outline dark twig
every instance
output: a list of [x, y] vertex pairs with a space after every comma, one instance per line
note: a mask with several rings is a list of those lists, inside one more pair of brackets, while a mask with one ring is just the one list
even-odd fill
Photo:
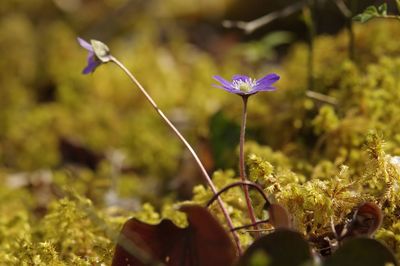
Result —
[[350, 18], [352, 17], [352, 13], [351, 11], [346, 5], [343, 0], [333, 0], [333, 1], [341, 12], [346, 18]]
[[266, 203], [265, 209], [266, 207], [267, 209], [270, 205], [270, 203], [267, 197], [267, 196], [261, 187], [257, 184], [253, 182], [247, 181], [237, 181], [226, 186], [219, 191], [207, 202], [206, 206], [209, 207], [221, 194], [234, 187], [241, 186], [247, 186], [256, 189], [262, 196]]
[[355, 42], [354, 37], [353, 24], [352, 15], [353, 13], [351, 9], [347, 6], [343, 0], [332, 0], [346, 19], [346, 26], [348, 31], [349, 39], [349, 58], [354, 61], [355, 53], [354, 44]]
[[[266, 223], [270, 220], [269, 219], [265, 219], [265, 220], [258, 221], [255, 223], [245, 225], [233, 228], [232, 230], [235, 231], [245, 229], [249, 227], [254, 227], [254, 226]], [[260, 231], [264, 231], [266, 230], [262, 230]], [[260, 229], [257, 230], [258, 232]], [[250, 230], [253, 231], [256, 231], [254, 230]], [[247, 231], [251, 231], [249, 230], [247, 230]]]

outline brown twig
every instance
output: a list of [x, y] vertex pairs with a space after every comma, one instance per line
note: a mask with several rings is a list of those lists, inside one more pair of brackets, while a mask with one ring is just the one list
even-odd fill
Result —
[[237, 28], [243, 30], [246, 34], [250, 34], [254, 32], [256, 30], [260, 28], [281, 17], [285, 17], [290, 15], [300, 10], [306, 5], [306, 1], [301, 1], [297, 3], [287, 7], [281, 10], [273, 12], [254, 20], [249, 22], [241, 21], [236, 21], [226, 20], [223, 22], [223, 26], [227, 28]]
[[206, 206], [209, 207], [216, 199], [218, 197], [223, 193], [232, 188], [238, 186], [247, 186], [256, 189], [262, 196], [266, 203], [266, 206], [264, 207], [268, 208], [270, 205], [270, 203], [267, 196], [264, 192], [262, 188], [257, 184], [253, 182], [247, 181], [237, 181], [226, 186], [215, 194], [207, 203]]

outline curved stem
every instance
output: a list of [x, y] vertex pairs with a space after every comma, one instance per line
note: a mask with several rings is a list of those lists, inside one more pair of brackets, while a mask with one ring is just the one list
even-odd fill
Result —
[[[248, 228], [249, 227], [251, 227], [255, 225], [255, 224], [247, 224], [249, 225], [238, 226], [240, 227], [236, 227], [232, 230], [236, 231]], [[264, 223], [268, 223], [269, 221], [269, 219], [264, 219], [266, 220], [261, 220], [256, 222], [256, 226], [257, 225], [264, 224]], [[267, 231], [265, 230], [260, 230], [263, 231]]]
[[261, 186], [253, 182], [247, 181], [237, 181], [226, 186], [215, 194], [207, 203], [206, 206], [209, 207], [216, 199], [218, 197], [223, 193], [232, 188], [238, 186], [246, 187], [250, 187], [256, 189], [262, 196], [265, 201], [266, 206], [264, 207], [268, 208], [271, 205], [266, 194], [264, 192]]
[[[190, 152], [201, 171], [207, 183], [211, 189], [214, 194], [217, 194], [217, 190], [215, 186], [202, 163], [194, 150], [184, 137], [172, 123], [158, 107], [154, 100], [151, 97], [144, 88], [128, 69], [118, 60], [115, 57], [111, 56], [111, 61], [115, 63], [119, 67], [126, 73], [133, 83], [135, 83], [143, 94], [153, 107], [165, 122], [177, 136]], [[224, 204], [224, 203], [220, 197], [217, 198], [218, 202], [228, 225], [230, 230], [234, 229], [232, 221]], [[235, 232], [231, 232], [236, 245], [239, 255], [241, 255], [242, 251], [238, 234]]]
[[[240, 177], [242, 181], [247, 181], [245, 168], [244, 151], [245, 134], [246, 128], [247, 112], [247, 108], [248, 96], [242, 96], [243, 102], [243, 110], [241, 127], [240, 136], [240, 144], [239, 159], [239, 163]], [[258, 230], [258, 226], [256, 222], [257, 222], [252, 204], [249, 194], [248, 186], [243, 186], [243, 189], [245, 196], [246, 203], [249, 214], [250, 219], [252, 224], [254, 224], [254, 229]], [[260, 233], [256, 231], [256, 236], [260, 238]]]

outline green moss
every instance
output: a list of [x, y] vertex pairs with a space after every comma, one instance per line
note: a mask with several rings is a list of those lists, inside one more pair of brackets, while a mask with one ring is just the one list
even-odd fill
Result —
[[329, 132], [334, 130], [338, 128], [339, 120], [332, 106], [325, 105], [319, 109], [319, 114], [316, 116], [312, 122], [316, 134], [321, 134], [325, 132]]
[[[0, 265], [78, 265], [109, 264], [112, 256], [115, 237], [127, 217], [114, 218], [99, 210], [94, 210], [90, 200], [71, 200], [66, 198], [52, 202], [45, 217], [38, 219], [25, 211], [26, 205], [18, 207], [19, 202], [18, 197], [14, 195], [13, 199], [8, 201], [9, 211], [0, 220], [0, 234], [1, 238], [0, 247]], [[14, 191], [15, 195], [23, 195], [23, 193]]]
[[[175, 201], [169, 185], [186, 164], [181, 145], [148, 105], [137, 89], [112, 65], [104, 65], [89, 77], [79, 74], [85, 63], [85, 54], [75, 42], [75, 31], [84, 32], [94, 18], [108, 12], [106, 6], [118, 6], [121, 0], [101, 3], [88, 14], [85, 8], [77, 10], [83, 21], [77, 21], [66, 13], [64, 19], [58, 16], [60, 11], [45, 1], [37, 1], [32, 5], [29, 1], [13, 0], [0, 3], [0, 47], [2, 54], [0, 65], [0, 179], [3, 185], [0, 190], [0, 230], [0, 265], [91, 265], [110, 264], [115, 234], [127, 218], [133, 216], [150, 223], [157, 223], [164, 218], [172, 219], [179, 226], [186, 225], [186, 218], [177, 209], [184, 202]], [[385, 21], [377, 21], [371, 24], [355, 26], [356, 61], [352, 62], [347, 59], [347, 35], [344, 31], [335, 36], [320, 36], [315, 41], [315, 91], [335, 99], [333, 104], [309, 97], [307, 81], [307, 44], [295, 43], [277, 71], [281, 76], [277, 92], [253, 95], [249, 103], [248, 138], [245, 148], [249, 179], [261, 185], [271, 200], [283, 204], [293, 217], [295, 227], [308, 237], [323, 234], [331, 230], [330, 222], [341, 223], [356, 205], [365, 200], [376, 202], [385, 212], [384, 224], [375, 237], [385, 242], [400, 256], [398, 250], [400, 235], [398, 217], [400, 202], [400, 171], [396, 156], [400, 155], [400, 105], [399, 60], [400, 44], [396, 38], [400, 32], [398, 24]], [[241, 110], [240, 99], [221, 91], [209, 89], [213, 75], [219, 74], [227, 77], [239, 71], [260, 77], [271, 71], [276, 71], [262, 61], [254, 63], [259, 67], [255, 72], [245, 59], [232, 55], [216, 59], [188, 42], [183, 30], [163, 28], [162, 34], [170, 37], [160, 42], [159, 25], [142, 13], [122, 33], [108, 42], [114, 54], [127, 63], [165, 112], [179, 127], [206, 161], [210, 171], [215, 165], [236, 169], [238, 132]], [[107, 155], [110, 150], [120, 150], [125, 158], [118, 169], [106, 157], [95, 171], [84, 166], [65, 169], [58, 143], [60, 138], [72, 139], [98, 154]], [[222, 195], [235, 226], [250, 224], [241, 188], [237, 187]], [[140, 202], [151, 201], [135, 212], [106, 207], [105, 195], [115, 188], [119, 196]], [[227, 169], [214, 172], [213, 179], [218, 189], [238, 180], [237, 172]], [[212, 196], [211, 190], [203, 185], [196, 185], [189, 201], [205, 205]], [[39, 169], [53, 169], [49, 184], [33, 184], [30, 175]], [[262, 198], [252, 190], [251, 195], [258, 217], [266, 218]], [[251, 233], [242, 230], [238, 233], [243, 244], [248, 245], [254, 240]], [[61, 198], [66, 187], [85, 197], [78, 199]], [[209, 209], [226, 226], [218, 204], [213, 203]], [[197, 169], [184, 172], [185, 178], [196, 180], [198, 173]], [[27, 170], [20, 185], [9, 181]], [[118, 179], [116, 188], [112, 187], [111, 177]], [[213, 159], [212, 154], [216, 149], [221, 157]], [[129, 37], [133, 31], [136, 35], [133, 42]], [[226, 128], [220, 129], [222, 121], [227, 123]], [[215, 119], [217, 126], [209, 126]]]
[[398, 247], [400, 246], [400, 222], [395, 221], [389, 228], [383, 228], [379, 230], [376, 234], [376, 238], [379, 240], [383, 241], [387, 246], [391, 248], [391, 249], [395, 254], [398, 260], [400, 260], [400, 251]]

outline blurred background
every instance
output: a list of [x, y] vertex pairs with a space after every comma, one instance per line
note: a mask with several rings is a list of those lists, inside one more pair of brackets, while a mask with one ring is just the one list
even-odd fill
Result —
[[[123, 62], [145, 86], [160, 106], [195, 147], [210, 173], [218, 169], [237, 169], [237, 150], [241, 105], [240, 98], [214, 88], [212, 76], [217, 74], [228, 78], [237, 72], [260, 78], [271, 71], [282, 75], [277, 92], [257, 95], [250, 100], [249, 112], [248, 139], [294, 158], [310, 155], [301, 147], [318, 145], [318, 135], [305, 122], [305, 117], [317, 115], [319, 106], [303, 95], [307, 88], [307, 45], [310, 41], [310, 33], [304, 8], [307, 4], [300, 1], [224, 0], [100, 0], [2, 0], [0, 5], [0, 174], [4, 186], [15, 188], [27, 187], [37, 194], [32, 206], [44, 212], [49, 199], [60, 197], [60, 186], [71, 186], [99, 204], [121, 197], [138, 199], [129, 206], [135, 208], [143, 201], [157, 202], [157, 196], [185, 199], [190, 198], [193, 185], [203, 182], [199, 172], [189, 155], [144, 99], [135, 86], [113, 65], [101, 66], [94, 74], [85, 76], [80, 74], [86, 63], [86, 51], [77, 44], [76, 38], [97, 39], [108, 44], [113, 54]], [[315, 20], [315, 37], [321, 36], [315, 47], [315, 69], [316, 91], [328, 93], [326, 82], [334, 82], [329, 66], [336, 67], [347, 58], [348, 35], [346, 31], [348, 20], [333, 1], [314, 1], [312, 15]], [[399, 46], [384, 38], [396, 32], [396, 27], [378, 24], [374, 31], [384, 35], [380, 40], [369, 25], [355, 30], [359, 39], [356, 57], [359, 62], [376, 61], [382, 52], [397, 53]], [[295, 8], [290, 15], [277, 17], [274, 21], [250, 34], [236, 28], [223, 28], [223, 20], [239, 20], [248, 21], [289, 7]], [[354, 15], [370, 4], [379, 4], [383, 1], [344, 1]], [[328, 149], [327, 158], [335, 153]]]

